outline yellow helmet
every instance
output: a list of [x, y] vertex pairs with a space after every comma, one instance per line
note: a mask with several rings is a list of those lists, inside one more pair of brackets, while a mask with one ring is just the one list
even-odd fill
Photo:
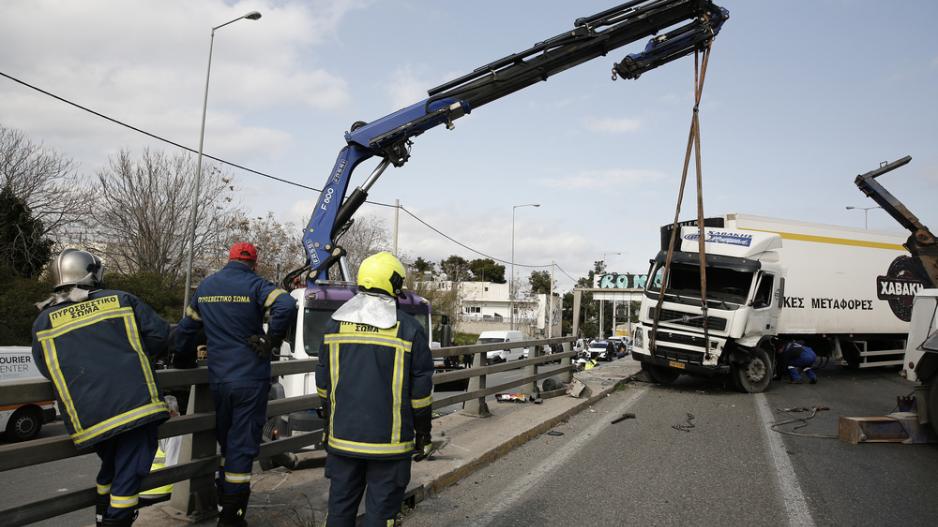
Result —
[[403, 265], [392, 253], [384, 251], [370, 256], [363, 261], [358, 269], [357, 281], [359, 289], [364, 291], [388, 294], [393, 297], [401, 296], [406, 272]]

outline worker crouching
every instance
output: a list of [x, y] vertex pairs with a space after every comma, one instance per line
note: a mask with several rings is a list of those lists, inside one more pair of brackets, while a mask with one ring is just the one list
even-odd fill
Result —
[[42, 374], [52, 381], [68, 433], [77, 448], [92, 447], [101, 460], [101, 467], [96, 478], [98, 495], [96, 508], [97, 526], [130, 526], [135, 519], [141, 482], [148, 473], [157, 448], [157, 426], [169, 417], [167, 406], [159, 397], [159, 391], [151, 364], [152, 358], [165, 352], [168, 343], [169, 327], [150, 307], [131, 294], [122, 291], [102, 289], [103, 265], [97, 257], [85, 251], [66, 249], [53, 261], [51, 270], [56, 283], [53, 296], [36, 306], [41, 310], [33, 326], [32, 351], [35, 363]]
[[359, 293], [336, 311], [326, 327], [320, 348], [316, 382], [325, 421], [324, 441], [328, 453], [325, 470], [330, 486], [326, 526], [331, 527], [354, 526], [359, 505], [364, 493], [366, 506], [365, 527], [398, 525], [404, 493], [409, 482], [414, 451], [421, 451], [430, 446], [433, 363], [426, 333], [416, 319], [397, 308], [397, 297], [401, 295], [406, 269], [392, 253], [382, 252], [363, 260], [358, 273]]

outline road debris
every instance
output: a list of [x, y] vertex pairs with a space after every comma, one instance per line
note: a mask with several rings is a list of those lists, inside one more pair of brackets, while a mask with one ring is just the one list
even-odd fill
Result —
[[612, 421], [611, 420], [611, 424], [616, 424], [622, 421], [629, 419], [635, 419], [636, 417], [637, 416], [633, 413], [624, 413], [624, 414], [617, 418]]
[[[776, 409], [777, 412], [787, 414], [792, 418], [771, 424], [770, 429], [779, 433], [793, 436], [830, 439], [837, 439], [838, 435], [831, 435], [800, 432], [797, 431], [808, 426], [810, 420], [814, 418], [819, 411], [829, 411], [830, 407], [821, 406], [803, 407], [781, 408]], [[800, 423], [791, 429], [784, 430], [777, 428], [792, 423]], [[807, 413], [810, 415], [804, 416], [792, 416], [796, 413]]]
[[525, 403], [532, 399], [530, 395], [524, 393], [518, 392], [513, 393], [498, 393], [495, 395], [496, 401], [501, 402], [508, 402]]
[[563, 436], [564, 434], [565, 433], [555, 430], [551, 430], [546, 433], [546, 434], [552, 436]]
[[683, 432], [690, 432], [695, 426], [694, 422], [695, 418], [694, 414], [690, 413], [686, 413], [686, 422], [681, 424], [673, 425], [672, 424], [672, 428]]

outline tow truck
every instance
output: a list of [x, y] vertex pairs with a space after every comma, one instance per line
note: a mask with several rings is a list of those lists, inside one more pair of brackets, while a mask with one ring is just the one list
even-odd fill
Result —
[[[427, 98], [371, 122], [355, 121], [345, 135], [346, 145], [341, 149], [303, 233], [302, 241], [307, 259], [304, 266], [287, 274], [282, 283], [297, 301], [299, 312], [288, 358], [299, 359], [316, 357], [324, 323], [336, 308], [357, 293], [340, 239], [352, 225], [354, 214], [366, 200], [369, 191], [389, 166], [402, 167], [410, 158], [414, 138], [438, 126], [453, 129], [456, 120], [487, 104], [641, 39], [652, 37], [643, 51], [627, 55], [612, 67], [612, 78], [638, 79], [643, 73], [703, 49], [711, 43], [729, 16], [728, 11], [709, 0], [632, 0], [575, 21], [572, 29], [475, 69], [471, 72], [429, 90]], [[399, 302], [400, 308], [416, 317], [430, 336], [432, 325], [430, 304], [425, 299], [408, 291]], [[282, 381], [284, 397], [316, 393], [314, 374], [286, 376]], [[306, 412], [289, 416], [284, 433], [315, 430], [319, 423], [312, 413]], [[370, 158], [381, 159], [368, 177], [346, 197], [352, 174], [359, 165]]]
[[911, 233], [904, 245], [912, 256], [911, 263], [918, 279], [924, 282], [924, 288], [918, 290], [913, 299], [910, 327], [904, 355], [902, 374], [910, 381], [920, 383], [915, 392], [919, 424], [929, 424], [938, 435], [938, 241], [935, 236], [907, 207], [880, 184], [875, 178], [909, 163], [913, 159], [909, 155], [890, 163], [884, 163], [878, 168], [856, 177], [855, 182], [858, 188]]

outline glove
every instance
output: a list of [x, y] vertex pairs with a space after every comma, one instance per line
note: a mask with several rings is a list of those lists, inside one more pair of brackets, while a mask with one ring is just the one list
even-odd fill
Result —
[[265, 335], [251, 335], [247, 340], [248, 344], [259, 358], [263, 360], [266, 360], [270, 358], [273, 346], [270, 338]]
[[327, 400], [320, 407], [318, 412], [323, 421], [323, 432], [321, 442], [324, 449], [327, 446], [328, 442], [329, 429], [330, 421], [330, 407]]
[[432, 441], [431, 434], [427, 433], [421, 433], [417, 432], [415, 439], [415, 448], [416, 454], [414, 457], [414, 461], [421, 461], [430, 455], [432, 448]]
[[432, 426], [431, 422], [432, 414], [429, 408], [425, 408], [414, 412], [415, 444], [416, 455], [415, 460], [419, 461], [423, 459], [428, 455], [432, 445], [431, 430]]

